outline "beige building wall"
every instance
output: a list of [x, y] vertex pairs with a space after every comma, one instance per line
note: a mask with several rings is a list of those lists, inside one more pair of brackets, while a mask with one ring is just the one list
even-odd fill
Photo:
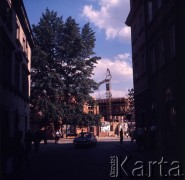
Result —
[[24, 6], [22, 1], [6, 0], [1, 0], [0, 5], [0, 155], [1, 153], [0, 160], [0, 179], [4, 177], [4, 172], [6, 172], [7, 156], [8, 143], [9, 137], [14, 138], [16, 130], [21, 130], [23, 133], [23, 137], [26, 132], [29, 128], [29, 108], [30, 86], [30, 80], [31, 58], [31, 48], [33, 48], [34, 44], [29, 23]]
[[0, 16], [0, 100], [0, 122], [2, 126], [6, 127], [2, 134], [8, 134], [6, 135], [14, 136], [15, 131], [19, 129], [24, 132], [29, 129], [29, 108], [30, 86], [31, 54], [31, 49], [34, 45], [33, 38], [31, 32], [31, 30], [24, 6], [21, 1], [17, 1], [3, 0], [0, 4], [1, 11]]

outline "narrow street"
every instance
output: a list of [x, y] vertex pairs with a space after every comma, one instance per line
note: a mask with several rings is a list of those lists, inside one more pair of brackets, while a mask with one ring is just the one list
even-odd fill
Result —
[[[159, 165], [151, 165], [149, 168], [149, 164], [156, 161], [158, 162], [162, 161], [161, 157], [155, 156], [158, 154], [148, 151], [137, 151], [137, 146], [135, 142], [134, 143], [130, 142], [130, 139], [125, 138], [123, 144], [120, 145], [119, 138], [109, 138], [98, 138], [98, 142], [96, 147], [87, 147], [75, 148], [73, 144], [73, 139], [60, 139], [59, 143], [54, 143], [54, 140], [49, 140], [46, 145], [41, 142], [40, 151], [39, 153], [35, 153], [32, 151], [29, 155], [31, 161], [31, 165], [29, 168], [25, 166], [24, 173], [24, 180], [88, 180], [100, 180], [123, 179], [125, 180], [130, 179], [151, 179], [151, 178], [156, 180], [164, 178], [164, 175], [163, 176], [160, 175], [161, 171]], [[114, 174], [112, 170], [114, 169], [111, 162], [113, 162], [116, 158], [116, 163]], [[162, 170], [164, 174], [167, 174], [169, 166]], [[167, 179], [171, 179], [171, 177], [165, 177]]]
[[[39, 154], [32, 153], [30, 154], [31, 162], [31, 167], [25, 169], [25, 180], [37, 180], [41, 179], [46, 180], [74, 180], [72, 179], [81, 180], [105, 180], [112, 179], [110, 176], [110, 168], [111, 170], [110, 157], [113, 156], [120, 156], [124, 157], [124, 156], [129, 153], [118, 147], [119, 139], [109, 139], [103, 138], [105, 139], [99, 139], [96, 147], [86, 148], [75, 148], [70, 139], [63, 139], [57, 144], [49, 141], [47, 145], [41, 144], [41, 148]], [[126, 177], [123, 178], [126, 179]]]

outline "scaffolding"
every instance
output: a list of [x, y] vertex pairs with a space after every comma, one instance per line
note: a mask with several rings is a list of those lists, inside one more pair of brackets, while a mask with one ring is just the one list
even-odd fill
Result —
[[[97, 99], [96, 101], [99, 107], [99, 113], [103, 116], [106, 121], [118, 121], [120, 122], [124, 117], [129, 107], [128, 106], [128, 100], [126, 98], [122, 97], [123, 98], [118, 98], [102, 99]], [[111, 118], [109, 118], [109, 117], [111, 113]], [[111, 110], [110, 108], [111, 106]]]

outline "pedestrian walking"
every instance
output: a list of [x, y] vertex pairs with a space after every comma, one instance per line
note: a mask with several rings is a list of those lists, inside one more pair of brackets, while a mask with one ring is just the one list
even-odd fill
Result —
[[120, 143], [123, 143], [123, 130], [121, 128], [120, 133]]
[[44, 140], [44, 144], [47, 144], [48, 134], [47, 129], [45, 128], [43, 136]]
[[39, 151], [40, 143], [41, 139], [41, 135], [39, 130], [37, 129], [35, 133], [34, 134], [33, 141], [34, 143], [35, 153], [38, 153]]
[[84, 137], [84, 133], [82, 128], [80, 135], [81, 133], [81, 137]]
[[55, 143], [59, 143], [58, 142], [60, 138], [60, 134], [58, 130], [57, 130], [55, 134]]

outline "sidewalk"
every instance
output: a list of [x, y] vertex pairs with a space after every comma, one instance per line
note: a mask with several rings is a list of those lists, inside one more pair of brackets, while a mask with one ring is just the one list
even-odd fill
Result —
[[130, 139], [125, 139], [125, 141], [123, 141], [123, 144], [117, 143], [116, 142], [116, 146], [118, 146], [128, 153], [132, 156], [133, 156], [140, 160], [145, 161], [155, 161], [160, 160], [160, 158], [157, 152], [156, 151], [152, 151], [147, 149], [143, 149], [139, 151], [137, 147], [137, 145], [135, 141], [133, 142], [130, 141]]

